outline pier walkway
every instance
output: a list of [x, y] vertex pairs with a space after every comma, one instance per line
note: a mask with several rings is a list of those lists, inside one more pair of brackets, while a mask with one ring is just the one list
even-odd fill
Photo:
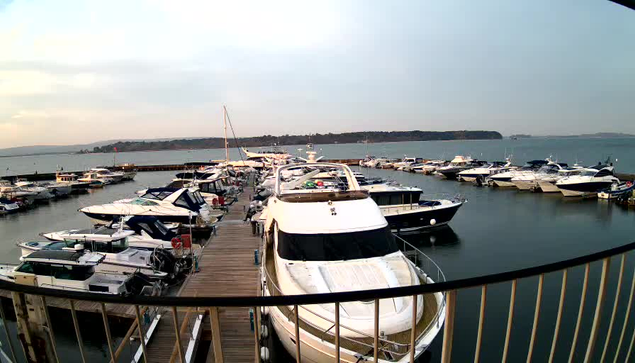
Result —
[[[249, 223], [243, 221], [250, 198], [250, 193], [247, 189], [233, 205], [229, 207], [229, 211], [217, 226], [217, 234], [212, 237], [202, 252], [198, 262], [199, 272], [193, 274], [186, 279], [177, 295], [181, 296], [255, 296], [259, 294], [259, 268], [254, 262], [254, 250], [260, 248], [261, 239], [253, 234]], [[222, 360], [226, 362], [255, 362], [255, 336], [251, 328], [249, 308], [222, 308], [218, 310], [220, 323], [220, 341], [222, 348]], [[174, 321], [170, 310], [162, 318], [153, 337], [147, 347], [149, 356], [158, 361], [170, 361], [170, 357], [174, 358], [175, 346]], [[214, 362], [215, 357], [214, 344], [210, 344], [207, 362]], [[204, 330], [210, 331], [209, 310], [204, 321]], [[181, 335], [181, 343], [185, 351], [189, 335]], [[179, 313], [179, 323], [181, 326], [185, 314]], [[194, 319], [199, 313], [191, 314], [190, 319]]]

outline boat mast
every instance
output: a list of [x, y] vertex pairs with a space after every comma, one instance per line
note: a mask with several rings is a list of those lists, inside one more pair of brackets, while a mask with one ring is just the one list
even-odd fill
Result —
[[229, 152], [227, 136], [227, 111], [225, 106], [223, 104], [224, 129], [225, 148], [226, 158], [226, 165], [229, 161]]

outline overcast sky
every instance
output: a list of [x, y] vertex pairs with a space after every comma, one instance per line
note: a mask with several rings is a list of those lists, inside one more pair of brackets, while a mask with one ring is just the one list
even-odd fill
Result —
[[227, 105], [238, 136], [373, 130], [428, 130], [489, 129], [504, 133], [565, 134], [607, 131], [635, 133], [635, 12], [605, 0], [393, 1], [199, 1], [82, 1], [0, 0], [0, 147], [39, 144], [72, 144], [122, 138], [149, 138], [222, 135], [222, 103]]

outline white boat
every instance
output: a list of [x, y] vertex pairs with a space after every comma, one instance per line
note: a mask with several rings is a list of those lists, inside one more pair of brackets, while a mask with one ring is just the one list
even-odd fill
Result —
[[112, 184], [113, 180], [112, 179], [104, 178], [98, 176], [97, 173], [91, 172], [86, 172], [82, 177], [77, 179], [80, 182], [88, 183], [90, 188], [101, 188], [105, 186], [105, 185]]
[[548, 162], [535, 171], [528, 171], [520, 173], [511, 179], [511, 181], [518, 189], [522, 191], [536, 190], [540, 187], [538, 181], [544, 178], [548, 180], [553, 176], [557, 175], [558, 171], [567, 167], [567, 164], [563, 163], [558, 163], [548, 158], [544, 161]]
[[80, 211], [98, 223], [110, 222], [126, 216], [154, 216], [162, 222], [167, 223], [181, 223], [186, 224], [195, 223], [199, 225], [209, 225], [217, 220], [211, 216], [209, 207], [198, 191], [187, 188], [164, 188], [148, 188], [141, 197], [120, 200], [107, 204], [97, 205], [81, 208]]
[[125, 177], [131, 180], [136, 176], [136, 171], [129, 172], [128, 176], [123, 172], [114, 172], [108, 169], [104, 168], [93, 168], [88, 172], [96, 174], [96, 178], [101, 179], [106, 184], [118, 183], [122, 181]]
[[459, 172], [482, 166], [482, 162], [479, 162], [473, 159], [469, 156], [464, 156], [458, 155], [447, 165], [436, 168], [436, 173], [441, 175], [447, 179], [451, 180], [455, 180], [457, 177]]
[[38, 193], [33, 191], [29, 191], [22, 188], [16, 186], [5, 180], [0, 180], [0, 197], [2, 197], [13, 200], [21, 200], [26, 205], [33, 204]]
[[53, 198], [55, 196], [45, 187], [37, 186], [33, 181], [19, 180], [15, 182], [15, 186], [21, 190], [36, 193], [34, 199], [36, 201], [47, 201]]
[[58, 171], [56, 174], [56, 183], [59, 185], [67, 185], [71, 187], [71, 193], [79, 193], [87, 191], [90, 187], [90, 182], [81, 182], [77, 180], [77, 175], [73, 173], [65, 173]]
[[20, 208], [18, 204], [6, 198], [0, 197], [0, 215], [4, 215], [12, 213], [19, 211], [19, 207]]
[[257, 160], [269, 159], [270, 160], [285, 160], [291, 157], [289, 153], [282, 149], [278, 147], [274, 147], [270, 150], [264, 150], [256, 152], [252, 152], [243, 147], [242, 151], [248, 159]]
[[160, 295], [163, 288], [162, 284], [158, 282], [150, 282], [146, 277], [139, 273], [128, 275], [105, 273], [99, 271], [99, 266], [103, 263], [105, 256], [99, 253], [84, 252], [79, 245], [77, 250], [72, 249], [58, 250], [47, 250], [35, 251], [21, 258], [22, 263], [18, 265], [12, 264], [0, 264], [0, 279], [14, 283], [62, 290], [123, 295]]
[[440, 168], [446, 165], [448, 161], [442, 160], [431, 160], [426, 162], [419, 166], [413, 167], [411, 168], [411, 172], [427, 174], [431, 174], [435, 172]]
[[557, 181], [556, 185], [565, 197], [584, 197], [588, 196], [593, 197], [597, 197], [597, 193], [610, 187], [614, 184], [619, 184], [620, 182], [618, 178], [614, 176], [614, 168], [611, 166], [598, 165], [584, 169], [580, 174], [563, 178]]
[[424, 160], [421, 158], [409, 157], [405, 157], [401, 160], [403, 161], [393, 163], [394, 170], [395, 169], [399, 171], [409, 171], [409, 167], [414, 164], [420, 163]]
[[500, 187], [515, 187], [512, 179], [525, 173], [532, 173], [537, 170], [548, 162], [544, 160], [533, 160], [529, 161], [519, 169], [512, 170], [496, 174], [489, 177], [489, 179], [495, 186]]
[[556, 182], [561, 179], [566, 177], [580, 174], [584, 168], [576, 164], [572, 165], [574, 166], [568, 167], [564, 167], [560, 169], [555, 173], [551, 172], [537, 176], [537, 180], [538, 186], [543, 193], [559, 193], [560, 191], [556, 185]]
[[475, 182], [477, 178], [482, 178], [483, 180], [493, 175], [508, 171], [514, 170], [509, 159], [507, 159], [506, 162], [495, 161], [485, 166], [464, 170], [459, 172], [457, 178], [460, 181]]
[[135, 233], [131, 231], [120, 231], [105, 233], [94, 231], [80, 231], [61, 233], [62, 241], [34, 241], [18, 243], [22, 256], [27, 256], [35, 251], [46, 250], [63, 250], [71, 248], [79, 244], [87, 251], [97, 252], [105, 256], [103, 263], [96, 267], [97, 271], [106, 273], [129, 274], [140, 272], [153, 279], [165, 279], [172, 278], [180, 274], [183, 267], [171, 253], [157, 246], [153, 250], [130, 248], [127, 237]]
[[[285, 181], [280, 177], [283, 167], [276, 174], [275, 194], [270, 197], [266, 211], [265, 235], [266, 243], [261, 276], [264, 296], [310, 294], [365, 290], [434, 283], [432, 279], [407, 259], [397, 247], [389, 227], [379, 208], [366, 192], [361, 190], [352, 172], [347, 166], [339, 164], [320, 163], [304, 165], [313, 170], [299, 180]], [[405, 362], [409, 360], [408, 352], [411, 330], [416, 328], [415, 356], [421, 355], [429, 346], [440, 330], [445, 320], [443, 293], [434, 293], [415, 298], [411, 296], [380, 300], [379, 314], [381, 362]], [[297, 344], [301, 344], [302, 361], [315, 362], [332, 361], [335, 351], [333, 336], [334, 312], [333, 304], [317, 304], [299, 307], [298, 313], [301, 324], [299, 328], [300, 342], [295, 342], [295, 328], [291, 307], [283, 306], [272, 307], [267, 310], [269, 320], [286, 350], [295, 357]], [[341, 303], [339, 311], [341, 362], [370, 361], [373, 353], [364, 343], [374, 335], [374, 301], [356, 301]], [[310, 175], [334, 170], [341, 170], [346, 176], [347, 183], [305, 183]], [[415, 326], [411, 323], [416, 305]]]
[[165, 240], [149, 238], [148, 234], [142, 235], [138, 235], [134, 230], [130, 230], [118, 228], [112, 228], [105, 226], [100, 226], [96, 228], [82, 229], [70, 229], [66, 230], [42, 233], [40, 235], [50, 241], [61, 241], [84, 242], [88, 241], [103, 242], [110, 242], [125, 239], [125, 243], [131, 248], [151, 251], [157, 248], [161, 248], [167, 250], [172, 250], [171, 240]]

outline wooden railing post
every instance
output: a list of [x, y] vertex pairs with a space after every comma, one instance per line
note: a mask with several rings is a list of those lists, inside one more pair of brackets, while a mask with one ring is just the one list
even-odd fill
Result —
[[455, 315], [455, 307], [457, 294], [457, 290], [451, 290], [446, 293], [446, 307], [445, 324], [443, 338], [442, 352], [441, 363], [449, 363], [451, 360], [452, 347], [453, 339], [454, 321]]
[[212, 333], [212, 340], [215, 362], [218, 363], [224, 363], [223, 354], [221, 340], [221, 333], [219, 315], [217, 307], [209, 307], [210, 315], [210, 321]]

